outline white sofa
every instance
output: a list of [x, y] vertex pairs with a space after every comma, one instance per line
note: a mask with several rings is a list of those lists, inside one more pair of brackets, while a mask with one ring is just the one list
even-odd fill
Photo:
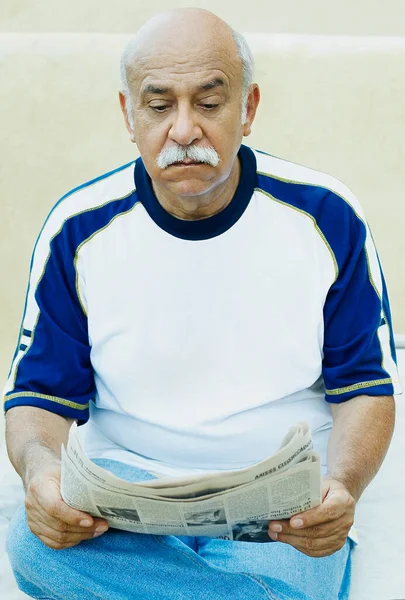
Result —
[[[405, 333], [405, 238], [403, 231], [405, 220], [404, 191], [405, 121], [403, 99], [405, 95], [405, 38], [307, 36], [247, 34], [257, 61], [257, 79], [262, 89], [262, 102], [252, 136], [247, 141], [252, 146], [331, 173], [349, 185], [362, 202], [371, 225], [387, 278], [396, 331]], [[0, 274], [4, 284], [0, 290], [0, 376], [4, 381], [14, 349], [23, 306], [30, 254], [37, 234], [48, 211], [55, 201], [70, 188], [132, 159], [136, 149], [129, 144], [118, 106], [119, 56], [128, 36], [100, 34], [5, 34], [0, 34], [0, 81], [8, 83], [0, 86], [1, 146], [4, 150], [1, 168]], [[405, 537], [405, 484], [401, 479], [402, 457], [405, 453], [405, 411], [398, 397], [398, 420], [393, 443], [382, 469], [362, 498], [357, 510], [357, 523], [361, 544], [354, 554], [351, 600], [386, 600], [405, 597]], [[0, 600], [15, 600], [24, 596], [17, 591], [3, 556], [5, 532], [8, 520], [22, 495], [21, 485], [5, 461], [4, 446], [0, 452]], [[399, 351], [402, 376], [405, 377], [405, 348]]]

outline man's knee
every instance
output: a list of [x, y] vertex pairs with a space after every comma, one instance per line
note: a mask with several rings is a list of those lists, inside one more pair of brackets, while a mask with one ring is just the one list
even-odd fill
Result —
[[31, 532], [27, 524], [25, 509], [22, 505], [17, 511], [12, 520], [9, 527], [6, 546], [10, 562], [14, 572], [22, 575], [27, 576], [40, 565], [43, 564], [44, 559], [43, 554], [45, 554], [47, 549], [45, 545]]

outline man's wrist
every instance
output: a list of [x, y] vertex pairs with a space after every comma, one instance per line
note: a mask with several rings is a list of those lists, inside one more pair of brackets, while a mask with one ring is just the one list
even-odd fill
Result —
[[29, 446], [24, 454], [20, 476], [21, 476], [25, 490], [33, 478], [35, 476], [42, 470], [44, 470], [52, 466], [58, 467], [61, 463], [60, 457], [51, 449], [39, 443], [34, 443]]
[[327, 471], [326, 475], [324, 476], [324, 480], [330, 480], [337, 481], [342, 484], [347, 491], [352, 497], [356, 504], [364, 489], [360, 488], [358, 479], [357, 482], [354, 477], [344, 474], [337, 473], [332, 471]]

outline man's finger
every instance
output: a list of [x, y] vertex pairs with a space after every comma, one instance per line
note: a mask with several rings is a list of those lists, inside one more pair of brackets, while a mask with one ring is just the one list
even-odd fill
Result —
[[[88, 529], [96, 527], [96, 519], [90, 515], [81, 511], [76, 511], [76, 509], [72, 509], [61, 500], [47, 502], [45, 506], [36, 500], [31, 502], [27, 498], [26, 503], [27, 515], [35, 511], [41, 516], [43, 521], [48, 523], [52, 527], [56, 527], [56, 523], [64, 523], [66, 529], [71, 527], [79, 530], [84, 528]], [[68, 509], [68, 511], [60, 511], [58, 504], [59, 502], [63, 503]], [[102, 519], [97, 519], [98, 525], [101, 522], [106, 523], [106, 521]], [[70, 515], [70, 519], [66, 521], [66, 515]], [[73, 510], [73, 516], [71, 513]]]
[[314, 538], [298, 537], [293, 535], [283, 534], [278, 534], [278, 541], [289, 544], [298, 550], [306, 554], [313, 556], [325, 556], [333, 553], [340, 549], [345, 544], [345, 539], [342, 540], [340, 537], [334, 535], [326, 538]]
[[345, 507], [338, 503], [325, 501], [324, 503], [314, 508], [292, 517], [289, 522], [290, 526], [294, 529], [301, 529], [311, 527], [336, 520], [342, 516], [345, 512]]
[[82, 525], [71, 525], [65, 522], [58, 518], [50, 516], [41, 506], [36, 506], [38, 518], [52, 528], [57, 530], [64, 531], [76, 532], [78, 533], [86, 531], [93, 531], [100, 526], [104, 526], [108, 528], [108, 524], [106, 520], [101, 518], [96, 517], [92, 517], [93, 521], [92, 525], [80, 526]]
[[36, 502], [32, 503], [26, 502], [26, 507], [27, 519], [38, 520], [36, 521], [45, 523], [52, 528], [63, 530], [67, 530], [69, 528], [75, 528], [79, 530], [90, 529], [77, 526], [73, 526], [63, 522], [59, 519], [48, 514], [42, 505]]
[[102, 531], [98, 532], [83, 530], [79, 533], [73, 532], [64, 532], [53, 529], [46, 524], [40, 521], [34, 521], [29, 519], [28, 524], [32, 532], [40, 538], [44, 537], [48, 540], [52, 540], [55, 545], [62, 546], [66, 546], [75, 545], [86, 539], [92, 539], [105, 533], [106, 529], [104, 527]]
[[45, 526], [51, 530], [63, 534], [85, 534], [89, 533], [90, 537], [96, 532], [108, 530], [108, 525], [103, 519], [94, 519], [94, 524], [90, 527], [78, 527], [70, 525], [56, 519], [50, 517], [45, 512], [44, 514], [37, 511], [33, 511], [26, 515], [28, 522], [32, 521]]
[[349, 522], [347, 516], [343, 515], [342, 517], [330, 522], [298, 529], [291, 526], [289, 521], [283, 521], [271, 522], [269, 528], [269, 532], [281, 533], [298, 536], [299, 537], [323, 538], [337, 533], [346, 528]]
[[73, 542], [62, 544], [44, 535], [38, 534], [37, 537], [47, 546], [52, 549], [57, 550], [62, 550], [76, 546], [80, 542]]
[[92, 526], [94, 520], [92, 516], [87, 513], [80, 511], [69, 506], [60, 498], [55, 498], [51, 500], [44, 502], [42, 506], [46, 513], [51, 517], [73, 526], [88, 527]]
[[[44, 480], [40, 478], [38, 479], [33, 479], [29, 487], [29, 491], [26, 498], [26, 505], [28, 509], [37, 504], [41, 505], [47, 514], [71, 525], [82, 526], [84, 527], [93, 525], [93, 517], [87, 513], [69, 507], [63, 500], [60, 493], [60, 482], [55, 479], [48, 479]], [[44, 485], [46, 482], [46, 493], [44, 493]]]
[[293, 516], [290, 520], [290, 526], [294, 529], [300, 529], [335, 521], [345, 514], [350, 514], [354, 513], [354, 501], [351, 495], [346, 490], [341, 489], [329, 491], [322, 504], [314, 508]]

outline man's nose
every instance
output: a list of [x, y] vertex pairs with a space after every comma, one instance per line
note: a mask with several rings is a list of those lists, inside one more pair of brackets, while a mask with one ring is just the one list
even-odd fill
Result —
[[197, 120], [197, 115], [195, 115], [191, 108], [185, 107], [179, 107], [173, 116], [173, 121], [169, 133], [169, 138], [177, 143], [177, 144], [186, 146], [191, 144], [196, 141], [200, 140], [202, 136], [202, 132]]

